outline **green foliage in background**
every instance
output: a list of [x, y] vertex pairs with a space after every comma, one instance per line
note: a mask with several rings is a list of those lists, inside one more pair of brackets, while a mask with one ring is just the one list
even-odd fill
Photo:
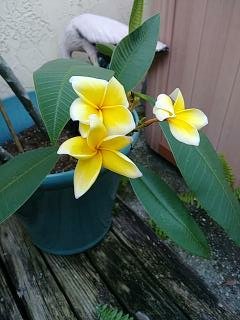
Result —
[[107, 305], [101, 305], [97, 307], [97, 315], [99, 320], [134, 320], [133, 318], [128, 315], [124, 315], [123, 312], [118, 310], [118, 309], [110, 307]]

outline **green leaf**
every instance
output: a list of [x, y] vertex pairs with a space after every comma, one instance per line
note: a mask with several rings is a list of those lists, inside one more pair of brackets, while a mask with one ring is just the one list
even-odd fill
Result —
[[38, 102], [42, 117], [46, 127], [50, 140], [54, 143], [56, 142], [62, 130], [68, 121], [69, 119], [69, 109], [71, 104], [76, 97], [76, 94], [72, 88], [71, 84], [68, 82], [71, 76], [77, 75], [93, 77], [108, 80], [114, 75], [113, 71], [93, 66], [78, 59], [57, 59], [43, 65], [41, 68], [34, 72], [34, 81], [36, 92]]
[[126, 314], [125, 316], [123, 313], [123, 312], [115, 308], [113, 308], [107, 305], [100, 305], [98, 306], [97, 307], [97, 315], [99, 320], [133, 320], [133, 318]]
[[20, 154], [0, 167], [0, 216], [0, 222], [2, 222], [12, 214], [29, 198], [38, 187], [57, 161], [58, 157], [57, 152], [57, 147], [52, 147], [42, 148]]
[[134, 0], [134, 2], [132, 8], [129, 24], [129, 33], [133, 32], [134, 30], [140, 26], [142, 22], [143, 8], [144, 4], [144, 0]]
[[114, 51], [109, 68], [115, 71], [115, 76], [123, 85], [126, 91], [128, 91], [135, 87], [139, 81], [141, 81], [145, 74], [148, 70], [151, 64], [154, 57], [159, 31], [160, 19], [160, 15], [155, 15], [142, 24], [142, 25], [123, 39], [118, 45]]
[[219, 223], [232, 239], [238, 244], [240, 244], [240, 206], [225, 178], [224, 172], [218, 156], [205, 134], [200, 133], [201, 141], [198, 147], [187, 145], [176, 140], [171, 133], [167, 122], [162, 122], [160, 125], [172, 151], [178, 167], [191, 191], [195, 194], [201, 205], [214, 220]]
[[96, 49], [97, 47], [98, 52], [106, 56], [111, 57], [113, 53], [114, 49], [115, 51], [115, 46], [113, 44], [105, 43], [100, 43], [102, 44], [98, 43], [100, 44], [96, 44]]
[[164, 231], [172, 240], [185, 249], [196, 255], [207, 257], [209, 254], [208, 245], [203, 233], [192, 217], [188, 214], [187, 210], [183, 205], [177, 196], [162, 179], [150, 170], [142, 167], [139, 167], [143, 175], [141, 178], [135, 179], [131, 179], [130, 182], [137, 197], [149, 215], [154, 221], [160, 229]]

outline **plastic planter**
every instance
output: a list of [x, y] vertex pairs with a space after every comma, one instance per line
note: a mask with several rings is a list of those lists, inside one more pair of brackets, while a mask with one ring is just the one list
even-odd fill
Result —
[[[51, 174], [46, 177], [38, 189], [24, 205], [17, 211], [17, 215], [31, 237], [34, 244], [42, 250], [53, 254], [62, 255], [69, 255], [82, 252], [94, 246], [103, 239], [111, 226], [112, 214], [111, 214], [119, 182], [119, 176], [107, 170], [102, 170], [96, 182], [89, 191], [78, 200], [74, 199], [73, 186], [73, 170], [67, 172], [55, 174]], [[33, 125], [31, 120], [16, 97], [11, 97], [4, 100], [4, 104], [9, 116], [18, 132], [23, 130]], [[0, 117], [1, 136], [0, 142], [5, 141], [9, 139], [9, 133]], [[36, 105], [35, 93], [30, 93], [31, 98]], [[138, 133], [134, 133], [133, 138], [135, 144], [138, 137]], [[129, 154], [130, 146], [122, 151], [126, 154]], [[137, 122], [137, 114], [135, 113], [135, 119]]]

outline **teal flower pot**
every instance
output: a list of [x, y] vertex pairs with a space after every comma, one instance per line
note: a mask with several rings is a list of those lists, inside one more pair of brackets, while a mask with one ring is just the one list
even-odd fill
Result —
[[[103, 169], [95, 183], [87, 193], [77, 200], [74, 198], [73, 185], [73, 170], [67, 172], [48, 175], [44, 180], [38, 189], [24, 205], [17, 211], [17, 215], [31, 237], [34, 244], [41, 249], [46, 252], [58, 255], [69, 255], [82, 252], [94, 246], [103, 239], [111, 226], [112, 216], [112, 210], [119, 182], [119, 176], [107, 170]], [[13, 97], [4, 100], [4, 104], [7, 112], [15, 127], [17, 132], [19, 132], [33, 125], [32, 120], [25, 111], [18, 99]], [[1, 135], [0, 139], [0, 143], [9, 139], [9, 133], [2, 119], [0, 118]], [[36, 104], [35, 93], [30, 93], [31, 100]], [[130, 150], [130, 146], [121, 151], [125, 154], [128, 154]], [[138, 137], [138, 133], [134, 133], [133, 138], [135, 144]], [[134, 120], [138, 120], [136, 112]]]

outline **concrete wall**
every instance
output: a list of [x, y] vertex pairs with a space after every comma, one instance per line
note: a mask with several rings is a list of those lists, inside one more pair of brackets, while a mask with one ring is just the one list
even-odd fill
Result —
[[[59, 43], [64, 29], [72, 17], [76, 16], [82, 13], [89, 12], [111, 17], [126, 23], [127, 24], [133, 0], [32, 0], [0, 0], [0, 52], [6, 61], [8, 62], [24, 85], [28, 90], [33, 87], [32, 76], [32, 72], [45, 62], [59, 56]], [[11, 92], [0, 78], [0, 98], [7, 97]]]

